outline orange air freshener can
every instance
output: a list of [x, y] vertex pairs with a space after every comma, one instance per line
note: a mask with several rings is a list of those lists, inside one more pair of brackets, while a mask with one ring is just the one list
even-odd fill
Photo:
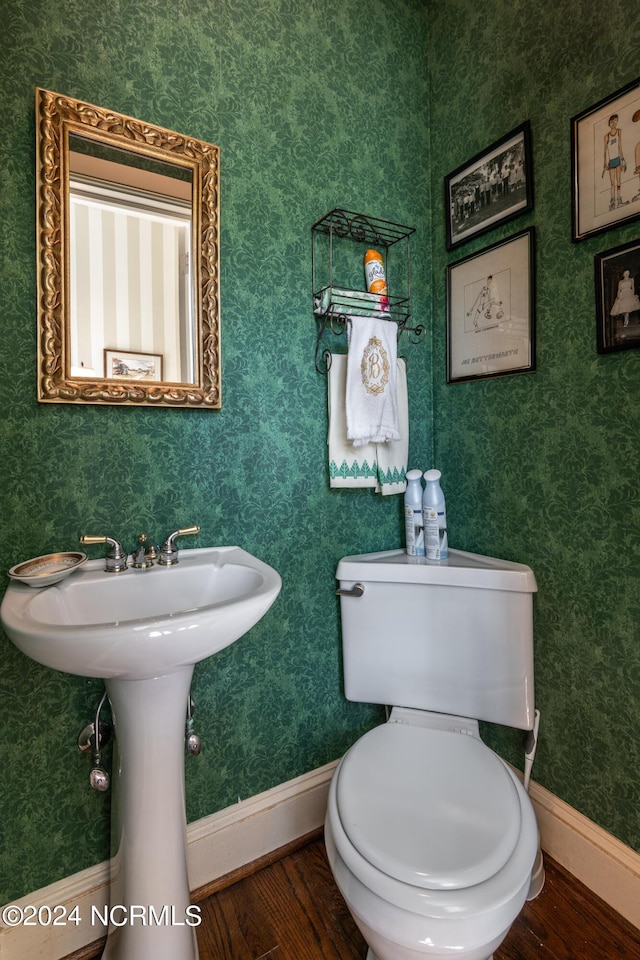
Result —
[[364, 256], [364, 267], [367, 291], [376, 294], [387, 295], [387, 286], [383, 256], [377, 251], [373, 249], [368, 249]]

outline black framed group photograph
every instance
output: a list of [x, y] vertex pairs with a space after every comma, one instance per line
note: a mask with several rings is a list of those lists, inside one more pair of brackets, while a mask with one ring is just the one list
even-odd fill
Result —
[[595, 270], [597, 332], [597, 348], [599, 353], [606, 353], [640, 347], [640, 239], [597, 254], [594, 259]]
[[605, 98], [571, 119], [572, 187], [572, 240], [577, 242], [621, 224], [637, 219], [640, 215], [640, 78]]
[[535, 371], [535, 299], [534, 295], [535, 251], [535, 232], [532, 226], [515, 235], [447, 266], [447, 383]]
[[475, 156], [445, 178], [446, 246], [450, 250], [532, 209], [533, 205], [533, 189], [530, 123], [525, 122]]

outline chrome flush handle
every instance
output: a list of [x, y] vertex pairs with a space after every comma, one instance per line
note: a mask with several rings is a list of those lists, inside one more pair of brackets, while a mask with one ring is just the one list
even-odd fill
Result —
[[336, 595], [342, 597], [347, 597], [358, 598], [362, 597], [365, 591], [364, 586], [360, 583], [356, 583], [354, 586], [348, 589], [344, 588], [340, 588], [336, 591]]

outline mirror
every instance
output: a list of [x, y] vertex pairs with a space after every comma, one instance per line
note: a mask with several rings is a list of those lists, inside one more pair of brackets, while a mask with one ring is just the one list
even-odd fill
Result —
[[219, 149], [215, 146], [41, 88], [36, 89], [37, 141], [38, 324], [38, 400], [46, 402], [163, 406], [217, 409], [220, 405], [219, 228]]

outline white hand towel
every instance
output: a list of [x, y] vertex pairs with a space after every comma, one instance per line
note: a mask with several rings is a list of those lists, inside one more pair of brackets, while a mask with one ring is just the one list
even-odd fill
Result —
[[373, 318], [349, 316], [348, 321], [349, 338], [346, 391], [347, 438], [357, 447], [366, 444], [399, 440], [397, 400], [397, 327], [394, 322]]
[[329, 425], [327, 442], [328, 450], [330, 487], [375, 487], [377, 482], [377, 462], [376, 445], [367, 444], [357, 448], [347, 439], [345, 405], [345, 399], [347, 368], [347, 356], [343, 354], [332, 354], [327, 376]]
[[373, 487], [382, 495], [403, 494], [406, 488], [406, 474], [408, 455], [409, 427], [406, 370], [405, 361], [399, 357], [397, 361], [397, 392], [399, 426], [401, 434], [401, 440], [377, 444], [367, 444], [356, 448], [347, 438], [345, 404], [347, 364], [347, 356], [343, 354], [332, 354], [328, 374], [328, 403], [329, 425], [327, 442], [328, 446], [330, 488], [350, 487], [354, 488]]
[[406, 487], [406, 474], [408, 459], [409, 437], [408, 395], [407, 388], [406, 367], [404, 359], [397, 358], [397, 393], [398, 423], [400, 435], [399, 440], [376, 444], [378, 483], [375, 490], [383, 495], [398, 494], [404, 494]]

